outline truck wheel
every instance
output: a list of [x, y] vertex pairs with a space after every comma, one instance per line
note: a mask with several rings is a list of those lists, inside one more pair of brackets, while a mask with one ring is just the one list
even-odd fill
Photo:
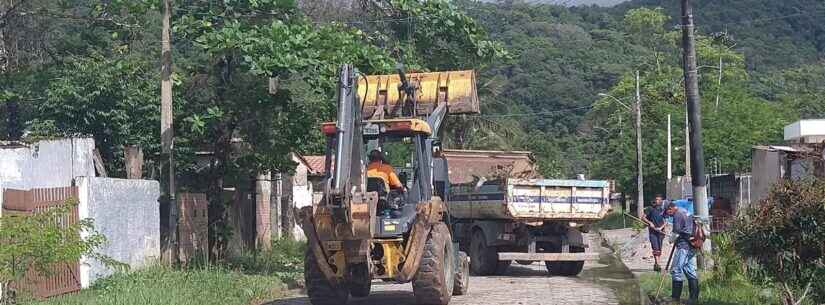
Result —
[[[547, 268], [550, 275], [563, 276], [575, 276], [579, 274], [583, 269], [584, 261], [547, 261], [545, 263]], [[570, 253], [580, 253], [585, 252], [583, 247], [570, 246]]]
[[432, 229], [425, 244], [420, 265], [415, 277], [412, 282], [414, 294], [418, 304], [437, 305], [448, 305], [454, 290], [454, 283], [456, 271], [454, 252], [451, 235], [445, 223], [438, 223]]
[[507, 261], [497, 261], [496, 264], [495, 275], [500, 275], [504, 274], [512, 263], [513, 262], [509, 260]]
[[369, 268], [366, 264], [359, 264], [350, 266], [350, 279], [348, 283], [349, 292], [352, 296], [357, 297], [366, 297], [370, 294], [371, 286], [371, 282], [372, 278], [370, 273]]
[[307, 291], [311, 304], [316, 305], [335, 305], [346, 304], [349, 297], [349, 293], [345, 287], [337, 287], [332, 285], [326, 278], [320, 268], [314, 254], [311, 249], [308, 249], [305, 256], [305, 280]]
[[471, 270], [474, 275], [486, 276], [495, 274], [498, 262], [497, 252], [495, 248], [487, 246], [483, 232], [480, 230], [475, 230], [472, 236], [470, 251], [470, 255], [471, 259], [470, 264]]
[[469, 289], [470, 267], [469, 259], [468, 255], [464, 252], [459, 252], [458, 262], [458, 266], [454, 283], [453, 294], [459, 296], [468, 294]]

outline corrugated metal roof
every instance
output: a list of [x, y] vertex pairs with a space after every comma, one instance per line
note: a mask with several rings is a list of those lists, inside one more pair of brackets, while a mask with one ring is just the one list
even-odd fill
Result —
[[518, 151], [489, 151], [467, 150], [443, 150], [442, 155], [447, 159], [449, 170], [449, 179], [451, 183], [458, 184], [470, 183], [476, 181], [482, 177], [486, 179], [507, 178], [536, 178], [540, 176], [533, 162], [532, 154], [530, 152]]

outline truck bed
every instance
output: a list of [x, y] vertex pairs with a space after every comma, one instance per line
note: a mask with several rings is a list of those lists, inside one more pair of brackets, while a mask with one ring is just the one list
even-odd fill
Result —
[[563, 220], [582, 222], [590, 222], [602, 219], [610, 211], [609, 196], [609, 185], [607, 181], [595, 180], [522, 179], [516, 178], [509, 178], [473, 183], [455, 184], [450, 187], [448, 203], [452, 217], [468, 219], [492, 219], [532, 221]]

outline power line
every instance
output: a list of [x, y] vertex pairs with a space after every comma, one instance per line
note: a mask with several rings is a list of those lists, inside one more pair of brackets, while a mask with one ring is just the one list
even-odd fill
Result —
[[541, 116], [569, 112], [580, 110], [591, 109], [595, 107], [595, 105], [588, 105], [590, 106], [585, 106], [570, 108], [551, 111], [543, 112], [531, 113], [509, 114], [501, 114], [495, 115], [497, 114], [487, 115], [477, 115], [477, 117], [495, 118], [500, 117], [526, 117]]

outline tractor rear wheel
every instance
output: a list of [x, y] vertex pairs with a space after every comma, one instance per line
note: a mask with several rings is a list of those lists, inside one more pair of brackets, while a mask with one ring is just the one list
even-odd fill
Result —
[[414, 294], [418, 304], [437, 305], [446, 305], [449, 303], [454, 290], [454, 280], [456, 272], [454, 248], [449, 230], [444, 222], [434, 225], [426, 241], [420, 264], [415, 277], [412, 282]]
[[337, 305], [346, 304], [349, 297], [349, 290], [342, 286], [336, 286], [329, 282], [321, 270], [314, 254], [311, 249], [307, 249], [305, 257], [305, 280], [307, 292], [312, 305]]

